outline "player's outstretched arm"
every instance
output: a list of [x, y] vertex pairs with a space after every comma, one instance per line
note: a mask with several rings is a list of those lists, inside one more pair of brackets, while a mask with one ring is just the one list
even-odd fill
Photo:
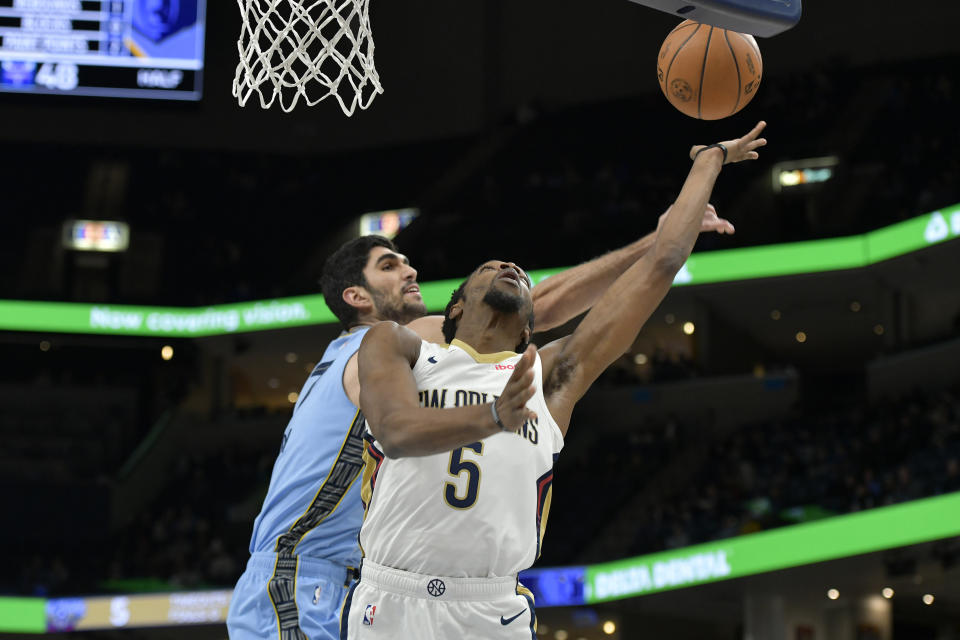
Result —
[[[603, 292], [622, 274], [645, 255], [654, 245], [658, 231], [654, 231], [630, 244], [572, 268], [563, 271], [537, 284], [532, 290], [537, 331], [546, 331], [561, 325], [589, 309], [599, 300]], [[727, 220], [719, 217], [713, 205], [707, 204], [703, 210], [700, 232], [712, 231], [723, 234], [731, 234], [735, 232], [734, 226]], [[662, 225], [671, 210], [672, 206], [659, 218], [658, 228]]]
[[[449, 451], [476, 441], [501, 431], [488, 404], [442, 409], [420, 407], [418, 391], [412, 369], [420, 355], [421, 340], [414, 332], [393, 322], [382, 322], [371, 328], [364, 337], [359, 352], [360, 407], [374, 436], [383, 448], [385, 454], [393, 458], [422, 456]], [[535, 350], [530, 348], [521, 359], [497, 402], [500, 420], [507, 429], [518, 429], [526, 418], [534, 417], [524, 404], [534, 394], [532, 365], [535, 359]]]
[[624, 353], [632, 344], [643, 325], [664, 298], [678, 272], [691, 252], [700, 229], [702, 215], [723, 164], [758, 158], [756, 149], [766, 144], [766, 140], [758, 137], [766, 123], [761, 122], [744, 137], [722, 143], [723, 147], [694, 146], [690, 153], [693, 164], [679, 195], [669, 214], [660, 226], [654, 246], [646, 255], [623, 273], [607, 290], [555, 356], [551, 354], [549, 370], [545, 372], [544, 390], [551, 413], [562, 430], [566, 431], [574, 405], [604, 369]]
[[[537, 331], [547, 331], [568, 322], [593, 306], [603, 293], [620, 275], [641, 258], [653, 247], [657, 234], [655, 230], [628, 245], [556, 274], [538, 284], [531, 290]], [[426, 341], [441, 344], [445, 342], [442, 332], [443, 316], [433, 315], [414, 320], [406, 325]], [[709, 203], [704, 210], [699, 232], [714, 232], [722, 234], [734, 234], [735, 228], [729, 221], [719, 216], [714, 206]], [[672, 209], [672, 206], [658, 218], [658, 230]]]

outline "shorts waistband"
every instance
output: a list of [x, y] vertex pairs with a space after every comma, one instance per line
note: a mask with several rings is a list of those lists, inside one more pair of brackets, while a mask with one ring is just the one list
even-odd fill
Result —
[[[289, 556], [294, 562], [296, 576], [306, 578], [325, 578], [337, 582], [342, 582], [348, 586], [355, 578], [357, 572], [354, 568], [341, 565], [324, 559], [307, 556]], [[247, 568], [254, 571], [264, 572], [273, 574], [291, 564], [283, 563], [278, 568], [278, 554], [271, 552], [254, 552], [250, 557], [247, 564]]]
[[491, 601], [517, 594], [517, 576], [493, 578], [460, 578], [419, 574], [383, 566], [364, 559], [361, 570], [361, 584], [384, 590], [429, 600], [458, 601]]

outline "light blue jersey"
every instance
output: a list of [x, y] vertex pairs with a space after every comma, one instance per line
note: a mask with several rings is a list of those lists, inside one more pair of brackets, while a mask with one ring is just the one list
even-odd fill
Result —
[[350, 358], [357, 352], [368, 327], [359, 327], [333, 340], [304, 385], [284, 435], [261, 512], [256, 519], [250, 544], [251, 560], [236, 587], [228, 616], [228, 629], [233, 639], [279, 636], [284, 639], [338, 637], [340, 605], [362, 557], [357, 538], [364, 517], [358, 480], [362, 467], [364, 420], [358, 408], [348, 398], [343, 387], [343, 371]]
[[249, 552], [283, 552], [325, 559], [348, 567], [359, 567], [360, 553], [357, 535], [363, 519], [363, 510], [356, 481], [362, 468], [364, 421], [358, 409], [348, 398], [343, 387], [343, 371], [349, 359], [358, 351], [363, 336], [369, 327], [363, 327], [341, 335], [330, 344], [302, 388], [291, 419], [286, 429], [262, 509], [255, 522]]

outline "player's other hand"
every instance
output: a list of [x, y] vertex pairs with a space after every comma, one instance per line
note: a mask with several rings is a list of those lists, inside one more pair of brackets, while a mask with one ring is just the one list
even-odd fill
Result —
[[532, 398], [535, 393], [533, 365], [536, 357], [536, 349], [535, 345], [529, 345], [518, 362], [501, 395], [496, 401], [496, 409], [501, 421], [507, 430], [518, 430], [526, 420], [536, 420], [537, 414], [526, 407], [526, 403]]
[[[758, 137], [766, 126], [766, 121], [760, 121], [752, 130], [743, 137], [722, 142], [727, 150], [725, 164], [740, 162], [746, 160], [756, 160], [759, 156], [757, 149], [767, 144], [767, 139]], [[694, 159], [698, 151], [702, 149], [705, 145], [695, 145], [690, 152], [690, 158]]]
[[[715, 208], [712, 204], [708, 204], [703, 215], [700, 232], [716, 232], [720, 234], [735, 234], [735, 228], [731, 222], [719, 216]], [[659, 217], [658, 224], [658, 228], [661, 227], [666, 218], [672, 209], [672, 205]]]

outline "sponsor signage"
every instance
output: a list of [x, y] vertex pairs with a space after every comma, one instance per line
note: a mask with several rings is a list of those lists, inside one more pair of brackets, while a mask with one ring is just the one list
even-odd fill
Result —
[[[688, 587], [942, 539], [960, 536], [960, 492], [953, 493], [782, 528], [659, 553], [588, 566], [535, 568], [522, 572], [519, 580], [536, 594], [537, 606], [574, 606], [634, 597]], [[225, 621], [232, 591], [215, 591], [46, 599], [36, 598], [0, 598], [0, 632], [38, 633], [155, 626], [160, 627], [199, 624], [219, 624]]]
[[187, 625], [221, 623], [225, 621], [232, 593], [230, 590], [142, 595], [127, 595], [80, 598], [58, 598], [47, 601], [46, 612], [46, 631], [53, 632], [113, 629], [143, 627], [161, 627]]
[[960, 492], [784, 528], [648, 555], [587, 567], [584, 600], [587, 604], [637, 596], [773, 571], [960, 535]]
[[[196, 337], [256, 331], [297, 326], [333, 323], [337, 320], [326, 306], [321, 295], [305, 296], [194, 308], [154, 307], [0, 300], [0, 330], [38, 331], [169, 337]], [[864, 234], [839, 238], [692, 254], [675, 278], [674, 285], [696, 285], [860, 268], [960, 237], [960, 203], [951, 207]], [[421, 283], [421, 293], [430, 313], [444, 310], [452, 291], [461, 283], [459, 279]], [[535, 285], [565, 269], [557, 268], [530, 272], [531, 279]]]

